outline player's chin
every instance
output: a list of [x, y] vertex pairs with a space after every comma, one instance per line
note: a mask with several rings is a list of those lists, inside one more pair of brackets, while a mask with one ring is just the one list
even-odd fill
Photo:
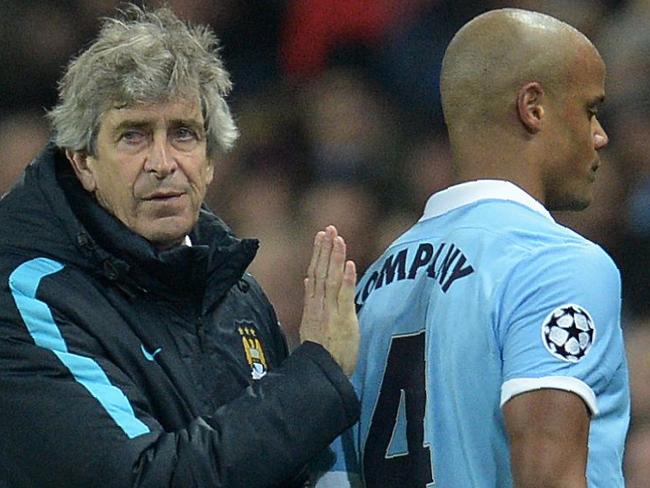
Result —
[[589, 184], [579, 190], [582, 191], [573, 191], [556, 200], [556, 201], [547, 202], [548, 209], [552, 211], [580, 211], [584, 210], [590, 206], [593, 200], [592, 184]]
[[586, 209], [590, 206], [593, 201], [593, 182], [590, 181], [580, 188], [580, 190], [573, 193], [568, 210], [577, 211], [581, 211]]
[[581, 211], [587, 209], [591, 204], [593, 200], [593, 193], [591, 189], [591, 185], [589, 185], [589, 188], [579, 195], [575, 195], [571, 203], [569, 208], [567, 210], [577, 211]]

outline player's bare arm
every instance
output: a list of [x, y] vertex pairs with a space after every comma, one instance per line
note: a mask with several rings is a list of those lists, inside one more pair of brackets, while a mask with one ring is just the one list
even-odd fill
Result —
[[340, 236], [334, 226], [328, 226], [325, 231], [321, 231], [316, 234], [312, 256], [305, 280], [305, 293], [303, 315], [300, 330], [300, 342], [309, 341], [319, 343], [328, 350], [347, 375], [351, 374], [356, 366], [359, 344], [359, 330], [354, 301], [354, 295], [356, 280], [356, 269], [353, 261], [346, 261], [346, 247], [344, 239]]
[[587, 406], [579, 396], [567, 391], [552, 389], [542, 389], [524, 393], [514, 397], [503, 406], [506, 427], [511, 446], [511, 459], [513, 476], [516, 488], [587, 488], [586, 471], [590, 416]]

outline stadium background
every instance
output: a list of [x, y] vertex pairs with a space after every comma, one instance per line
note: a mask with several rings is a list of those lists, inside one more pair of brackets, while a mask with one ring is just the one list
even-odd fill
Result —
[[[511, 6], [547, 12], [576, 26], [593, 39], [608, 64], [607, 101], [600, 117], [611, 139], [597, 177], [595, 202], [586, 212], [554, 214], [558, 220], [604, 246], [622, 270], [624, 294], [624, 324], [630, 364], [633, 400], [633, 420], [626, 452], [628, 488], [650, 487], [650, 0], [170, 0], [169, 5], [183, 18], [212, 25], [222, 42], [222, 52], [235, 85], [230, 101], [242, 135], [234, 151], [219, 162], [208, 202], [240, 236], [261, 238], [262, 246], [251, 270], [267, 290], [293, 342], [301, 311], [302, 285], [314, 231], [334, 222], [349, 243], [349, 254], [362, 271], [392, 239], [418, 218], [428, 195], [450, 183], [450, 160], [439, 103], [437, 81], [444, 48], [455, 31], [472, 16], [492, 8]], [[35, 156], [49, 136], [44, 114], [56, 101], [55, 84], [68, 60], [96, 35], [99, 17], [112, 14], [119, 2], [112, 0], [0, 0], [0, 194], [7, 190], [27, 162]]]

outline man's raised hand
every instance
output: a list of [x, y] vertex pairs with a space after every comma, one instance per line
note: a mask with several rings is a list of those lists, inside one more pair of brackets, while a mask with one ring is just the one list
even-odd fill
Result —
[[346, 374], [351, 375], [356, 365], [359, 345], [359, 329], [354, 300], [356, 277], [356, 269], [353, 261], [346, 261], [346, 247], [344, 239], [339, 235], [335, 227], [330, 225], [325, 230], [317, 233], [314, 242], [313, 252], [305, 280], [305, 293], [303, 315], [300, 330], [300, 342], [309, 341], [318, 343], [327, 349]]

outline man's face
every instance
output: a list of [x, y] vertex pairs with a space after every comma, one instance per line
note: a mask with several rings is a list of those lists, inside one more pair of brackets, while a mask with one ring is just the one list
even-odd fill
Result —
[[546, 169], [544, 180], [546, 193], [545, 204], [550, 210], [582, 210], [592, 202], [593, 185], [600, 162], [598, 151], [607, 145], [608, 138], [597, 117], [598, 109], [604, 99], [605, 66], [597, 52], [590, 46], [584, 46], [584, 50], [576, 57], [564, 96], [549, 107], [552, 113], [549, 123], [553, 125], [549, 147], [551, 163]]
[[196, 223], [200, 207], [213, 176], [213, 164], [208, 158], [203, 116], [197, 102], [172, 101], [160, 103], [110, 109], [103, 116], [97, 138], [96, 156], [87, 156], [76, 153], [72, 154], [73, 165], [82, 184], [87, 191], [94, 193], [99, 203], [132, 230], [146, 239], [159, 249], [166, 249], [181, 243]]

